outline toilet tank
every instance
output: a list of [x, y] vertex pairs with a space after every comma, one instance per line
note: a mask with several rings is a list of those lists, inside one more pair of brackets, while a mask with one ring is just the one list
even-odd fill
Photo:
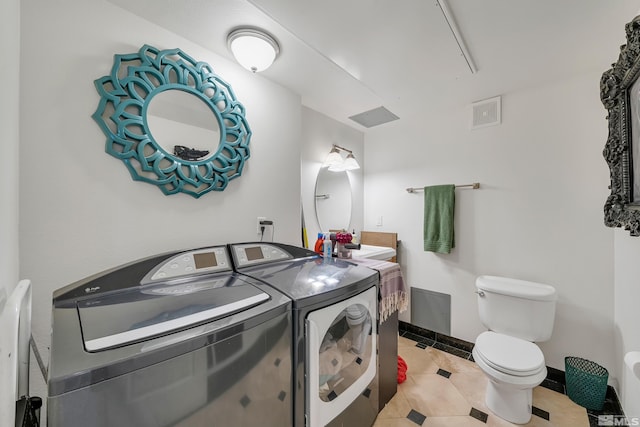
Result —
[[490, 330], [534, 342], [540, 342], [548, 340], [551, 336], [554, 323], [557, 296], [555, 288], [549, 285], [516, 279], [493, 276], [479, 276], [476, 281], [478, 306], [480, 318], [483, 324]]

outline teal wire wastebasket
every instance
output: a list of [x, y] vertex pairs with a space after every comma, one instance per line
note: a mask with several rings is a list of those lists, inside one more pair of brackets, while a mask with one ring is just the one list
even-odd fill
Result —
[[567, 394], [572, 401], [588, 409], [597, 410], [602, 410], [606, 396], [608, 377], [608, 373], [607, 369], [594, 362], [578, 357], [569, 356], [565, 358], [565, 374]]

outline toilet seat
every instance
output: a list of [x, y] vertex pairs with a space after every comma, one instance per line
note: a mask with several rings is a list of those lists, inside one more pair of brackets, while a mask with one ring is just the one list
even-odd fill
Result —
[[479, 356], [487, 365], [496, 370], [503, 373], [519, 377], [525, 377], [535, 375], [541, 372], [545, 367], [544, 355], [536, 344], [517, 338], [489, 331], [479, 334], [474, 347], [475, 352], [475, 356]]

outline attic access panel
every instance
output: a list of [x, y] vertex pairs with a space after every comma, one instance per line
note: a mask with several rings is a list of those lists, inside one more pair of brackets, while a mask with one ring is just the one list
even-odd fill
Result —
[[363, 112], [348, 118], [363, 126], [369, 128], [393, 121], [400, 118], [384, 107], [381, 106], [374, 109]]

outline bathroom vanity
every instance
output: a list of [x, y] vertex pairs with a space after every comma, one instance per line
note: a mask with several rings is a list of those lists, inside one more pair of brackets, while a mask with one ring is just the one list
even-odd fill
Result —
[[361, 244], [360, 250], [351, 250], [352, 258], [376, 259], [377, 260], [389, 260], [395, 258], [396, 254], [395, 250], [391, 248], [371, 245]]

